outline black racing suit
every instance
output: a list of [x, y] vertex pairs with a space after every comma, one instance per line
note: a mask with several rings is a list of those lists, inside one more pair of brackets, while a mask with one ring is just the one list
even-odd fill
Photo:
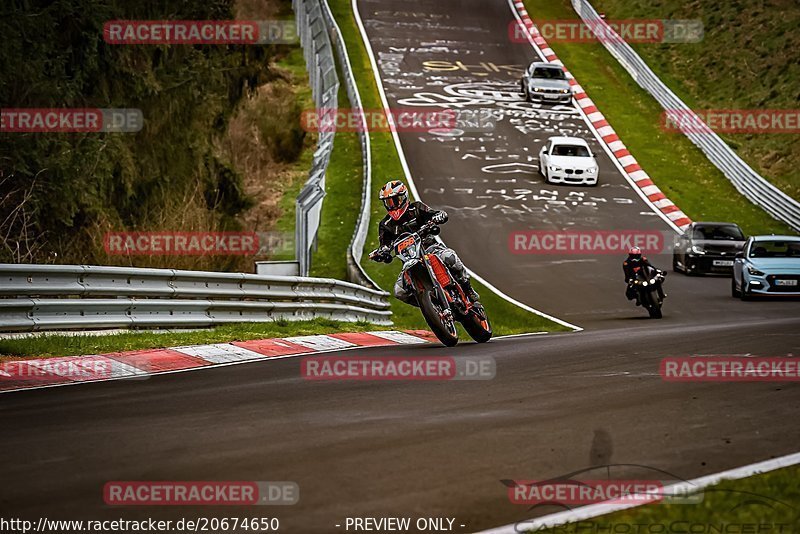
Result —
[[[402, 233], [415, 233], [424, 225], [433, 220], [438, 219], [437, 225], [447, 221], [448, 217], [445, 211], [434, 210], [422, 202], [410, 202], [408, 209], [398, 220], [394, 220], [387, 214], [379, 224], [379, 241], [381, 248], [388, 248]], [[423, 242], [426, 252], [436, 254], [451, 271], [461, 286], [467, 291], [472, 291], [468, 275], [461, 260], [455, 252], [431, 236], [427, 236]], [[417, 305], [414, 293], [408, 288], [401, 272], [394, 286], [394, 296], [406, 304]]]
[[[630, 300], [637, 298], [637, 305], [638, 303], [638, 293], [631, 282], [635, 279], [637, 267], [645, 269], [649, 267], [659, 270], [649, 262], [645, 256], [643, 256], [639, 259], [629, 255], [627, 259], [623, 263], [623, 269], [627, 285], [626, 292], [626, 297]], [[665, 296], [661, 283], [658, 286], [659, 297], [663, 299]]]

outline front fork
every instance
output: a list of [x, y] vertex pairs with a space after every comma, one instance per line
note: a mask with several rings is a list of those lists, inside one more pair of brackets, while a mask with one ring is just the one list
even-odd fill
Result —
[[[429, 258], [429, 254], [425, 254], [419, 261], [404, 272], [406, 283], [418, 293], [429, 290], [426, 288], [426, 280], [435, 294], [436, 298], [447, 314], [451, 314], [450, 306], [453, 300], [444, 288], [439, 282]], [[425, 282], [420, 278], [425, 277]]]

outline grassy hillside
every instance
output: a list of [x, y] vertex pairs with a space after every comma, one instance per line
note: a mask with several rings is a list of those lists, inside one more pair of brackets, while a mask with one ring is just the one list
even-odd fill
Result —
[[[699, 19], [703, 21], [705, 32], [703, 40], [695, 44], [639, 44], [634, 47], [651, 67], [679, 96], [696, 109], [799, 109], [800, 101], [800, 4], [795, 0], [727, 0], [723, 2], [712, 0], [644, 0], [637, 2], [622, 0], [594, 0], [595, 7], [612, 19], [652, 18], [665, 19]], [[800, 135], [796, 134], [729, 134], [722, 137], [756, 170], [794, 198], [800, 199]]]

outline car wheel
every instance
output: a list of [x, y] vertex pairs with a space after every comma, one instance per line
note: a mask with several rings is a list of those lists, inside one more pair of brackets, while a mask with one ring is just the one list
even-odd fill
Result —
[[739, 298], [743, 301], [751, 300], [751, 296], [749, 292], [748, 287], [745, 281], [743, 280], [741, 285], [741, 289], [739, 293]]
[[735, 298], [740, 298], [741, 294], [737, 287], [736, 283], [735, 278], [732, 277], [731, 282], [731, 296]]

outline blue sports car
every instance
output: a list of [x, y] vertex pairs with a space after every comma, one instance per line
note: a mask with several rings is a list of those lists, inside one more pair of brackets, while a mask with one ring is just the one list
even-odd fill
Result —
[[800, 297], [800, 236], [752, 236], [745, 242], [742, 252], [737, 253], [734, 261], [732, 281], [732, 296], [739, 297], [743, 300], [753, 296], [789, 296]]

